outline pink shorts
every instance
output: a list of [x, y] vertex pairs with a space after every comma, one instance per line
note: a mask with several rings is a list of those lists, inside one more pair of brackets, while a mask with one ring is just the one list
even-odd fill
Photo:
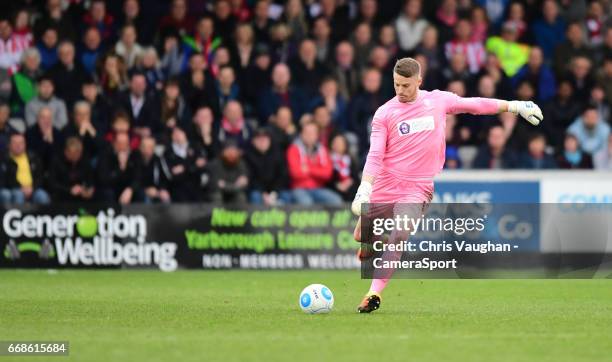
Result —
[[430, 203], [433, 197], [434, 187], [433, 180], [404, 180], [386, 173], [385, 175], [376, 179], [374, 183], [370, 203]]
[[365, 219], [362, 219], [362, 242], [367, 243], [371, 243], [374, 239], [371, 233], [373, 229], [370, 226], [371, 220], [378, 218], [385, 218], [390, 219], [399, 216], [407, 216], [411, 218], [418, 218], [426, 214], [428, 208], [433, 196], [433, 181], [424, 179], [416, 180], [412, 179], [408, 180], [386, 174], [385, 176], [376, 178], [373, 188]]

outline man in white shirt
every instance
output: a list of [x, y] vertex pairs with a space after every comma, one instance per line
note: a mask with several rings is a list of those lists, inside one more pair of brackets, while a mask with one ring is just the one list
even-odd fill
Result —
[[412, 51], [421, 42], [425, 29], [429, 23], [421, 17], [422, 0], [408, 0], [405, 5], [403, 14], [399, 16], [395, 22], [395, 26], [398, 37], [399, 46], [403, 52], [407, 52]]

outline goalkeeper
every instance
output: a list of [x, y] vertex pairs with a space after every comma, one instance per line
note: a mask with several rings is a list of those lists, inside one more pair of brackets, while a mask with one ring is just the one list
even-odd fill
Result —
[[[361, 182], [351, 207], [353, 213], [360, 216], [363, 204], [371, 203], [388, 204], [427, 204], [431, 201], [434, 189], [433, 178], [443, 167], [445, 159], [445, 140], [446, 114], [470, 113], [477, 115], [491, 115], [503, 112], [509, 112], [520, 115], [535, 127], [544, 119], [540, 108], [532, 102], [479, 98], [462, 98], [453, 93], [437, 90], [431, 91], [419, 90], [422, 80], [419, 63], [411, 58], [403, 58], [396, 62], [393, 72], [394, 85], [396, 96], [377, 109], [373, 117], [369, 151], [363, 173]], [[373, 278], [369, 291], [358, 308], [359, 313], [368, 313], [379, 308], [381, 300], [381, 293], [389, 281], [389, 277]], [[355, 230], [355, 240], [361, 241], [360, 219]]]

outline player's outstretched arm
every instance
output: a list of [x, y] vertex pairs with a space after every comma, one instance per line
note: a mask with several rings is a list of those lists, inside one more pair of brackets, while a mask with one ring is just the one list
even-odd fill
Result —
[[448, 112], [453, 114], [462, 113], [469, 113], [479, 115], [486, 115], [497, 114], [501, 112], [510, 112], [519, 115], [536, 127], [543, 119], [542, 111], [536, 104], [530, 101], [507, 101], [499, 99], [479, 98], [480, 97], [463, 98], [453, 94], [449, 103]]

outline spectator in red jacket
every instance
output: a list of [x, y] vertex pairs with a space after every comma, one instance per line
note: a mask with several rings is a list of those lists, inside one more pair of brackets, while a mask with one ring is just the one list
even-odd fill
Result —
[[305, 123], [302, 128], [301, 134], [287, 150], [287, 157], [290, 179], [290, 185], [294, 200], [297, 204], [306, 205], [311, 205], [317, 203], [336, 205], [342, 205], [342, 199], [337, 193], [323, 187], [331, 180], [333, 173], [333, 165], [329, 154], [325, 146], [318, 141], [319, 137], [319, 127], [314, 123]]

